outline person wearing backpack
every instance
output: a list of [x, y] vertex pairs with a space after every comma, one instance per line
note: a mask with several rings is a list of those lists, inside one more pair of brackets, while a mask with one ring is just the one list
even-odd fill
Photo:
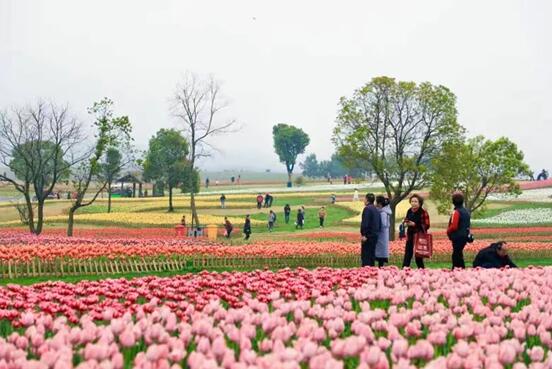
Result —
[[463, 253], [464, 248], [469, 241], [471, 237], [470, 231], [471, 221], [470, 213], [468, 211], [464, 206], [464, 197], [462, 193], [457, 192], [452, 195], [452, 202], [454, 206], [454, 211], [450, 218], [447, 230], [447, 235], [452, 244], [452, 268], [465, 268], [465, 263]]

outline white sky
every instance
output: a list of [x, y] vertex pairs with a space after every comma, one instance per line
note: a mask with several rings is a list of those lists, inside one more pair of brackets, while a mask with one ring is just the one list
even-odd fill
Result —
[[168, 111], [168, 100], [183, 72], [210, 73], [223, 82], [223, 92], [231, 101], [231, 115], [244, 124], [241, 132], [212, 142], [223, 152], [203, 163], [205, 169], [283, 169], [272, 149], [271, 127], [280, 121], [302, 127], [312, 138], [307, 151], [327, 159], [334, 150], [331, 140], [339, 96], [348, 95], [375, 76], [388, 75], [402, 80], [427, 81], [448, 86], [457, 95], [460, 122], [473, 134], [483, 134], [489, 137], [509, 136], [524, 150], [528, 163], [536, 170], [550, 168], [550, 138], [552, 134], [551, 92], [552, 80], [552, 0], [522, 0], [332, 1], [154, 1], [0, 0], [0, 107], [30, 102], [41, 97], [68, 104], [83, 119], [88, 119], [84, 109], [105, 95], [115, 100], [117, 113], [129, 115], [134, 125], [134, 136], [139, 147], [145, 148], [150, 137], [160, 127], [176, 127]]

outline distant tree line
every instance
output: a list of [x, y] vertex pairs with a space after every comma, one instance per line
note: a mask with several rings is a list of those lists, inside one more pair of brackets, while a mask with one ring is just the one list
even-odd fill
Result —
[[302, 172], [303, 176], [311, 178], [340, 178], [346, 175], [349, 175], [355, 178], [365, 178], [369, 173], [368, 169], [352, 168], [347, 166], [337, 153], [334, 153], [329, 160], [318, 161], [316, 154], [309, 154], [300, 165], [303, 171]]

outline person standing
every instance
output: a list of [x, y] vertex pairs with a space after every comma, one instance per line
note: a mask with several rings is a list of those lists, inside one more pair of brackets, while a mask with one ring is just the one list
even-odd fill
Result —
[[[411, 207], [407, 212], [406, 216], [403, 222], [407, 228], [406, 233], [407, 239], [405, 247], [405, 253], [402, 267], [410, 267], [412, 259], [414, 255], [414, 246], [416, 233], [425, 232], [430, 228], [430, 222], [429, 215], [426, 210], [423, 209], [423, 199], [419, 194], [415, 194], [410, 197], [410, 203]], [[423, 258], [417, 257], [416, 256], [415, 261], [418, 268], [425, 268]]]
[[205, 183], [205, 188], [207, 189], [209, 188], [209, 184], [210, 182], [209, 178], [206, 178]]
[[269, 212], [268, 219], [268, 228], [269, 232], [272, 232], [273, 229], [276, 221], [276, 214], [272, 211], [274, 210], [270, 210]]
[[285, 224], [288, 224], [290, 219], [291, 209], [291, 208], [289, 204], [286, 204], [284, 208], [284, 214]]
[[270, 196], [269, 193], [266, 193], [264, 199], [264, 208], [268, 208], [269, 200]]
[[245, 220], [244, 226], [243, 228], [243, 232], [245, 236], [245, 240], [249, 240], [251, 233], [251, 223], [250, 216], [251, 215], [247, 214]]
[[359, 201], [359, 194], [357, 189], [355, 187], [354, 191], [353, 200], [354, 202]]
[[470, 214], [464, 206], [464, 197], [462, 193], [454, 193], [452, 196], [452, 202], [454, 206], [454, 212], [450, 218], [447, 230], [447, 235], [452, 244], [453, 251], [452, 254], [452, 268], [465, 268], [465, 264], [464, 260], [463, 251], [468, 241], [470, 233], [471, 219]]
[[330, 200], [331, 204], [335, 204], [336, 202], [336, 196], [337, 195], [333, 194], [330, 196]]
[[304, 224], [306, 217], [306, 210], [303, 204], [301, 207], [303, 220], [303, 224]]
[[263, 200], [263, 196], [259, 193], [256, 198], [257, 204], [257, 209], [261, 209], [262, 208]]
[[296, 224], [296, 229], [303, 229], [304, 223], [304, 214], [301, 208], [299, 210], [298, 208]]
[[326, 210], [324, 206], [322, 206], [319, 210], [318, 214], [319, 216], [319, 220], [320, 228], [323, 228], [324, 226], [325, 219], [327, 214]]
[[224, 226], [225, 228], [226, 234], [226, 238], [230, 238], [233, 227], [231, 223], [227, 217], [224, 218], [225, 222]]
[[221, 208], [224, 209], [225, 209], [225, 205], [226, 197], [224, 194], [221, 194], [220, 200]]
[[378, 267], [383, 267], [389, 260], [389, 247], [390, 225], [390, 221], [392, 214], [389, 204], [389, 200], [383, 196], [376, 196], [376, 207], [378, 208], [381, 220], [381, 226], [377, 241], [375, 255], [378, 263]]
[[361, 236], [361, 266], [375, 266], [375, 251], [378, 237], [381, 227], [381, 221], [379, 212], [375, 206], [374, 207], [375, 198], [374, 194], [368, 193], [365, 198], [365, 206], [362, 214], [362, 218], [360, 230]]

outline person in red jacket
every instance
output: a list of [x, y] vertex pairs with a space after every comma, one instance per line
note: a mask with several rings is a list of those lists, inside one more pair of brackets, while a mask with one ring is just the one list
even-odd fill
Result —
[[465, 268], [465, 264], [464, 260], [463, 251], [469, 239], [471, 218], [469, 213], [464, 206], [464, 197], [462, 193], [457, 192], [452, 195], [452, 202], [454, 206], [454, 211], [450, 218], [447, 233], [449, 239], [452, 243], [453, 252], [452, 255], [452, 268]]

